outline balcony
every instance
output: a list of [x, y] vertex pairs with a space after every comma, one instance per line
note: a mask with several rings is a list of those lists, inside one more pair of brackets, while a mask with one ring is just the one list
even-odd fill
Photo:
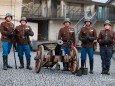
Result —
[[34, 4], [33, 6], [33, 3], [29, 3], [23, 7], [22, 8], [22, 16], [26, 16], [28, 19], [32, 19], [36, 20], [41, 19], [64, 19], [66, 17], [70, 18], [74, 20], [78, 20], [84, 16], [84, 12], [80, 10], [82, 9], [81, 8], [73, 6], [73, 7], [66, 6], [66, 8], [62, 9], [60, 5], [57, 6], [57, 8], [52, 10], [51, 6], [49, 9], [47, 5], [43, 7], [39, 4]]

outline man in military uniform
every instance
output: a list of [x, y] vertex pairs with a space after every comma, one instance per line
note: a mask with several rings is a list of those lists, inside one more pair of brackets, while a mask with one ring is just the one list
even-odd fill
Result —
[[26, 17], [22, 17], [20, 21], [21, 24], [20, 25], [16, 27], [15, 32], [16, 36], [15, 34], [15, 38], [17, 45], [17, 50], [19, 58], [20, 64], [20, 68], [19, 66], [20, 69], [24, 68], [24, 63], [23, 56], [24, 52], [26, 57], [27, 63], [27, 69], [32, 70], [31, 66], [30, 68], [31, 57], [30, 53], [29, 40], [29, 36], [33, 36], [34, 34], [30, 26], [27, 25], [27, 21]]
[[[63, 24], [65, 25], [60, 29], [58, 37], [58, 40], [62, 40], [63, 42], [62, 48], [67, 56], [68, 54], [69, 56], [70, 51], [70, 47], [73, 46], [75, 46], [75, 34], [74, 27], [73, 29], [70, 25], [71, 23], [69, 18], [67, 18], [65, 19]], [[69, 67], [69, 62], [64, 62], [63, 61], [64, 70], [70, 70], [68, 69]], [[64, 58], [62, 58], [63, 60], [64, 61]]]
[[90, 61], [90, 73], [93, 74], [93, 69], [94, 57], [93, 59], [94, 51], [94, 47], [93, 49], [94, 45], [94, 40], [96, 40], [97, 36], [96, 32], [94, 28], [94, 27], [91, 26], [91, 22], [88, 18], [87, 20], [86, 18], [85, 23], [86, 24], [83, 28], [82, 26], [79, 36], [79, 40], [82, 42], [81, 47], [82, 45], [81, 50], [81, 69], [84, 70], [84, 65], [86, 61], [86, 55], [88, 54]]
[[1, 28], [1, 32], [2, 36], [1, 34], [2, 45], [3, 53], [2, 52], [3, 60], [3, 70], [7, 70], [7, 68], [12, 68], [12, 67], [8, 65], [8, 55], [10, 52], [12, 45], [12, 41], [14, 33], [13, 35], [14, 28], [14, 24], [10, 21], [12, 20], [12, 15], [9, 13], [7, 13], [5, 17], [5, 21], [2, 22], [0, 28]]
[[104, 30], [101, 30], [98, 37], [98, 42], [100, 46], [100, 54], [102, 62], [102, 70], [101, 74], [105, 74], [110, 75], [109, 71], [110, 69], [111, 60], [112, 54], [112, 45], [115, 44], [115, 33], [112, 29], [111, 31], [111, 24], [109, 20], [106, 20], [104, 24]]

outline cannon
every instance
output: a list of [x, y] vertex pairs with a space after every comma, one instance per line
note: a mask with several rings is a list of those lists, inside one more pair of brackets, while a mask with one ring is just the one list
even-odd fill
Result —
[[[69, 55], [65, 55], [64, 50], [61, 49], [61, 45], [64, 43], [60, 40], [58, 42], [53, 44], [51, 43], [47, 43], [39, 45], [38, 48], [35, 58], [34, 57], [35, 63], [35, 72], [38, 73], [39, 73], [42, 67], [52, 68], [56, 63], [61, 62], [69, 62], [69, 69], [73, 75], [74, 74], [77, 72], [77, 71], [79, 67], [79, 57], [77, 49], [73, 46], [71, 47]], [[52, 47], [53, 46], [55, 47]]]

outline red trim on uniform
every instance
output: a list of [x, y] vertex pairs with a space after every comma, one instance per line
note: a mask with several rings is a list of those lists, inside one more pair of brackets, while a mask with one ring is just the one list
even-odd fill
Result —
[[99, 45], [102, 41], [100, 38], [98, 41]]
[[65, 26], [62, 28], [73, 28], [70, 26]]
[[105, 29], [105, 31], [110, 31], [112, 29], [108, 28], [110, 29]]
[[72, 46], [76, 47], [76, 44], [74, 43], [73, 42]]
[[113, 43], [115, 43], [115, 40], [113, 38]]

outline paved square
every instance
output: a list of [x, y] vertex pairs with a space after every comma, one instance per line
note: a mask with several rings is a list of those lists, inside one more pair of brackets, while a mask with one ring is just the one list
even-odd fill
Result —
[[[26, 68], [22, 69], [15, 69], [13, 53], [12, 50], [9, 56], [9, 63], [12, 67], [13, 65], [13, 69], [10, 69], [6, 71], [4, 70], [2, 70], [2, 64], [3, 66], [2, 59], [2, 52], [0, 52], [0, 57], [1, 55], [0, 62], [0, 86], [115, 86], [115, 61], [112, 60], [110, 72], [111, 74], [110, 76], [106, 75], [101, 75], [101, 60], [99, 55], [95, 55], [94, 58], [95, 58], [94, 69], [94, 74], [82, 75], [84, 76], [79, 77], [75, 75], [71, 74], [71, 72], [67, 72], [59, 70], [48, 69], [42, 68], [41, 72], [38, 74], [35, 73], [34, 68], [35, 63], [34, 58], [36, 54], [36, 52], [31, 52], [32, 56], [31, 67], [32, 65], [33, 70], [27, 70]], [[19, 62], [17, 54], [17, 52], [16, 51], [16, 55], [18, 67], [19, 67]], [[89, 69], [89, 65], [88, 63], [90, 62], [87, 62], [87, 66]], [[25, 61], [25, 67], [26, 65], [26, 59], [24, 59]]]

